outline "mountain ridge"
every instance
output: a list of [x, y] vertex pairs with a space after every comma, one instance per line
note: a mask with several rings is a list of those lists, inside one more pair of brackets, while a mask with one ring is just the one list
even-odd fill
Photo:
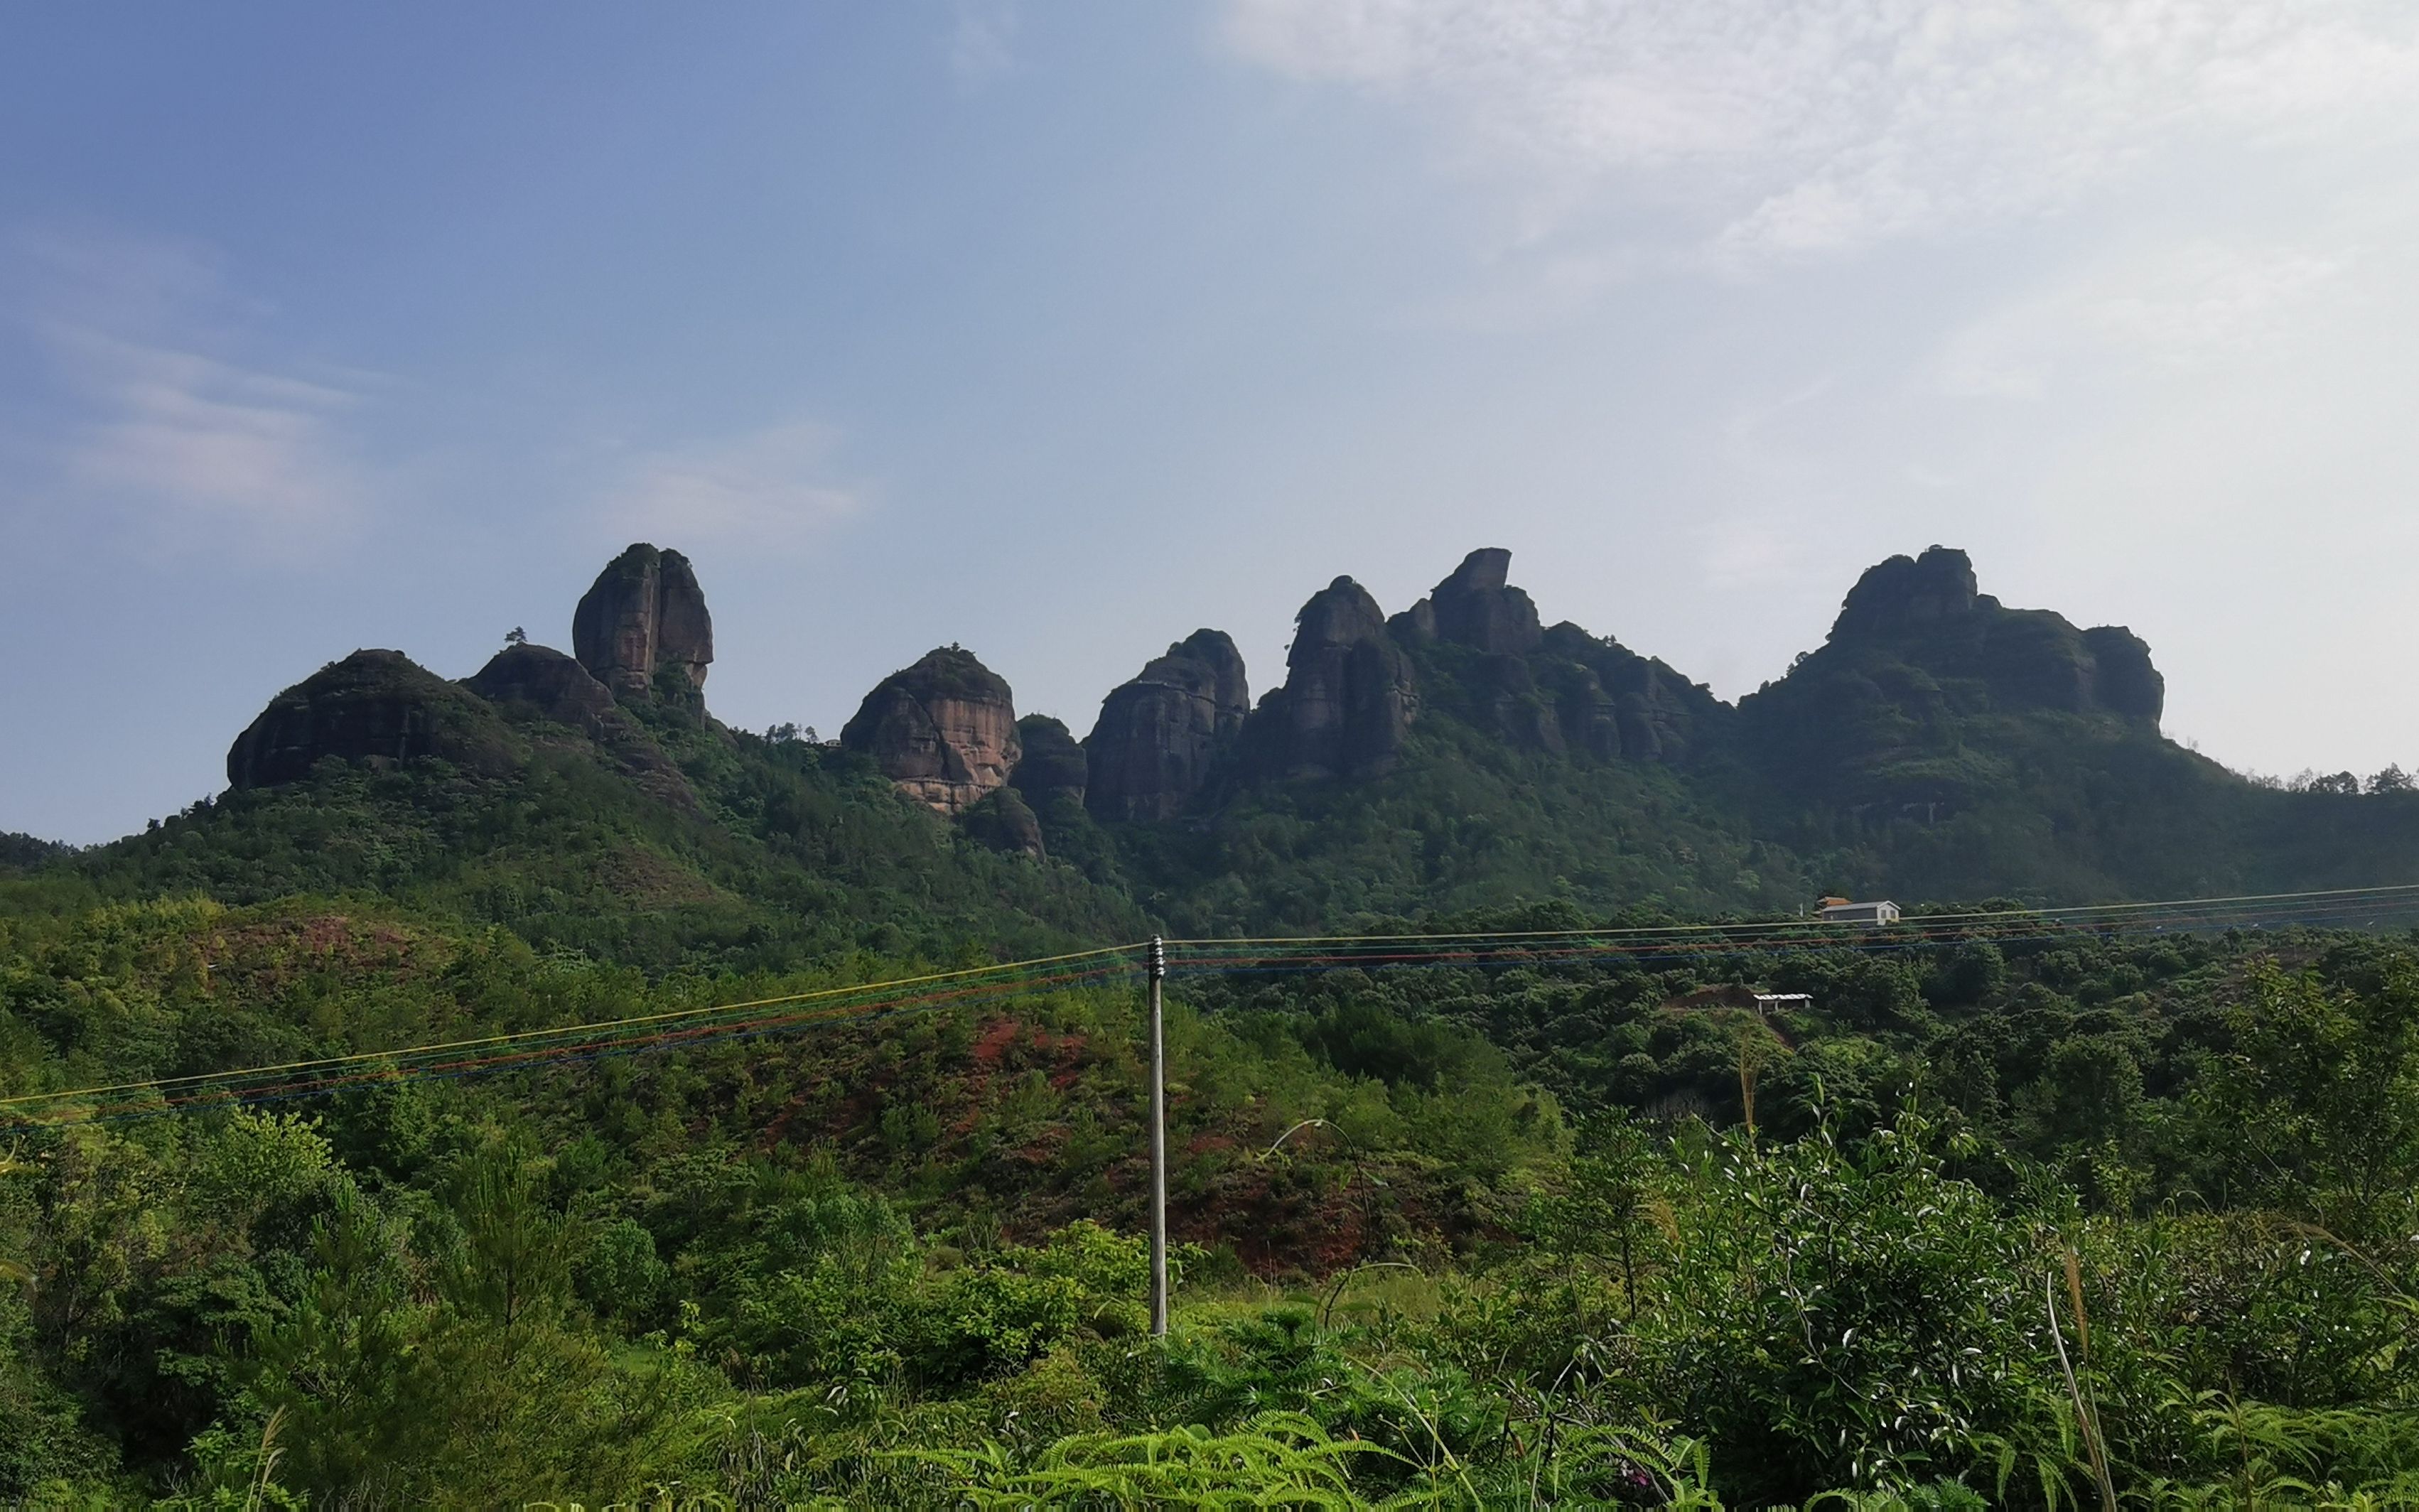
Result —
[[[223, 827], [223, 810], [307, 833], [309, 794], [348, 805], [372, 793], [404, 852], [445, 849], [444, 876], [558, 873], [558, 862], [481, 855], [478, 834], [513, 831], [512, 806], [586, 805], [606, 831], [648, 838], [649, 859], [614, 863], [657, 882], [612, 906], [630, 916], [673, 895], [689, 925], [629, 924], [656, 957], [854, 938], [944, 896], [967, 936], [1065, 944], [1092, 923], [1216, 933], [1554, 903], [1601, 917], [1626, 910], [1789, 914], [1822, 893], [2070, 903], [2406, 881], [2419, 871], [2419, 794], [2277, 793], [2176, 746], [2158, 730], [2165, 686], [2147, 644], [2123, 626], [2079, 626], [2052, 610], [2011, 609], [1983, 591], [1968, 555], [1946, 546], [1876, 563], [1849, 589], [1828, 636], [1779, 679], [1733, 702], [1665, 662], [1568, 622], [1545, 625], [1500, 547], [1475, 549], [1414, 604], [1391, 615], [1352, 578], [1339, 577], [1303, 603], [1282, 680], [1252, 701], [1248, 668], [1224, 631], [1198, 629], [1105, 694], [1087, 735], [1016, 704], [1012, 688], [966, 647], [942, 646], [876, 685], [835, 744], [732, 730], [706, 711], [701, 687], [715, 650], [704, 592], [685, 557], [641, 542], [609, 563], [572, 617], [579, 656], [515, 642], [469, 679], [446, 681], [395, 651], [356, 651], [279, 694], [229, 749], [229, 792], [183, 817]], [[146, 836], [74, 855], [21, 847], [12, 870], [186, 875], [172, 859], [131, 863]], [[298, 857], [283, 875], [297, 887], [382, 884]], [[830, 927], [771, 925], [763, 915], [812, 897]], [[214, 829], [195, 854], [239, 853], [251, 842]], [[416, 802], [457, 827], [433, 840]], [[456, 903], [500, 922], [510, 908]]]

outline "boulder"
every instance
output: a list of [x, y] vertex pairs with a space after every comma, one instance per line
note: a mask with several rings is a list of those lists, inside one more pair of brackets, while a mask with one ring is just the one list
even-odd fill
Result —
[[1296, 634], [1287, 657], [1287, 681], [1253, 715], [1255, 760], [1287, 778], [1367, 777], [1392, 767], [1420, 707], [1411, 670], [1372, 596], [1349, 577], [1340, 577], [1308, 601], [1297, 617]]
[[711, 619], [692, 567], [682, 554], [642, 543], [632, 545], [605, 568], [576, 608], [573, 630], [574, 653], [582, 666], [618, 695], [647, 700], [664, 688], [699, 701], [713, 656]]
[[1087, 753], [1061, 720], [1039, 714], [1023, 717], [1016, 724], [1023, 753], [1009, 775], [1009, 783], [1036, 811], [1044, 810], [1059, 799], [1069, 798], [1080, 805], [1086, 797], [1087, 779]]
[[958, 814], [1006, 783], [1023, 752], [1009, 686], [962, 647], [936, 648], [912, 666], [887, 677], [870, 693], [840, 735], [842, 748], [868, 755], [901, 792], [945, 814]]
[[1146, 666], [1134, 679], [1111, 691], [1085, 745], [1088, 765], [1087, 802], [1096, 813], [1114, 819], [1165, 820], [1182, 810], [1206, 781], [1214, 763], [1233, 742], [1250, 710], [1244, 665], [1230, 638], [1221, 631], [1201, 629]]
[[280, 693], [236, 740], [226, 759], [229, 782], [238, 790], [266, 787], [303, 779], [316, 762], [331, 757], [376, 765], [435, 757], [479, 775], [502, 776], [520, 765], [520, 747], [496, 710], [467, 689], [426, 671], [395, 650], [359, 650]]

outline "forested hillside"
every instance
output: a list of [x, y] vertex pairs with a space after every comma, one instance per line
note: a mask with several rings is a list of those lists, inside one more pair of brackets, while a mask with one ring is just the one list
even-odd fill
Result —
[[[459, 684], [389, 652], [358, 652], [276, 698], [231, 748], [228, 792], [103, 847], [0, 842], [0, 1493], [36, 1505], [852, 1504], [1799, 1504], [1828, 1489], [1859, 1505], [2407, 1504], [2419, 1489], [2419, 798], [2391, 779], [2288, 793], [2239, 779], [2159, 736], [2157, 675], [2138, 640], [1989, 601], [1957, 552], [1886, 563], [1855, 591], [1826, 647], [1736, 707], [1623, 645], [1538, 617], [1487, 551], [1392, 618], [1343, 579], [1305, 608], [1284, 686], [1253, 703], [1230, 640], [1203, 631], [1110, 694], [1088, 738], [1032, 714], [967, 650], [945, 647], [875, 688], [840, 743], [728, 730], [707, 711], [712, 623], [678, 554], [634, 547], [578, 607], [571, 656], [516, 642]], [[1172, 1214], [1181, 1267], [1171, 1338], [1145, 1332], [1145, 1075], [1132, 956], [997, 970], [1158, 933], [1183, 944], [1170, 990]], [[2044, 911], [2050, 904], [2330, 887], [2361, 891], [2189, 910]], [[1872, 932], [1801, 921], [1822, 890], [1896, 894], [1909, 917]], [[605, 1032], [622, 1021], [722, 1025], [714, 1034]]]

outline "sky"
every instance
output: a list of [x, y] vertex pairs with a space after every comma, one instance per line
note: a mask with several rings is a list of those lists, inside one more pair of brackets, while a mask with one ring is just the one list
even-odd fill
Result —
[[1969, 549], [1987, 593], [2143, 635], [2168, 681], [2166, 733], [2241, 770], [2419, 766], [2419, 651], [2411, 592], [2419, 530], [2419, 8], [2402, 0], [1214, 0], [1093, 3], [138, 5], [91, 1], [16, 11], [0, 53], [0, 829], [97, 842], [223, 788], [225, 748], [272, 694], [359, 646], [393, 646], [452, 678], [472, 673], [514, 628], [566, 648], [573, 605], [606, 560], [636, 539], [692, 557], [716, 625], [708, 705], [733, 725], [840, 727], [872, 684], [936, 644], [961, 643], [1081, 735], [1108, 689], [1196, 625], [1234, 634], [1258, 694], [1279, 682], [1293, 611], [1339, 573], [1399, 610], [1478, 546], [1502, 546], [1548, 622], [1570, 619], [1740, 697], [1816, 644], [1863, 567], [1938, 542]]

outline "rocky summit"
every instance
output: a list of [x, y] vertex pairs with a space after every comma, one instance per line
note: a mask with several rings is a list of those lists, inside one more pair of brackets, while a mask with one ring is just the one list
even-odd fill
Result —
[[1527, 593], [1507, 583], [1511, 552], [1497, 547], [1471, 551], [1459, 566], [1423, 599], [1391, 624], [1398, 635], [1413, 640], [1441, 640], [1491, 654], [1519, 655], [1536, 647], [1542, 634], [1540, 617]]
[[324, 758], [382, 765], [433, 757], [471, 771], [494, 776], [512, 770], [519, 762], [516, 740], [500, 716], [485, 701], [420, 667], [398, 650], [358, 650], [277, 695], [231, 746], [225, 766], [233, 788], [254, 789], [300, 780]]
[[1172, 645], [1131, 681], [1109, 692], [1085, 747], [1088, 766], [1087, 798], [1095, 812], [1113, 819], [1165, 820], [1181, 811], [1206, 784], [1216, 763], [1231, 748], [1251, 709], [1243, 659], [1225, 632], [1204, 628]]
[[1023, 753], [1009, 686], [966, 650], [951, 646], [935, 649], [910, 667], [890, 675], [871, 691], [840, 733], [841, 747], [865, 755], [907, 795], [943, 814], [958, 814], [1004, 785]]
[[605, 568], [578, 604], [573, 625], [574, 656], [592, 674], [620, 696], [645, 699], [667, 693], [686, 702], [699, 700], [714, 656], [711, 620], [701, 588], [686, 556], [639, 542], [629, 547]]
[[463, 685], [468, 690], [499, 706], [508, 706], [594, 735], [616, 712], [614, 694], [576, 659], [549, 647], [528, 643], [510, 644]]
[[1258, 769], [1291, 779], [1325, 778], [1361, 779], [1379, 775], [1392, 767], [1420, 711], [1420, 699], [1410, 662], [1389, 632], [1384, 616], [1368, 592], [1347, 575], [1312, 596], [1298, 614], [1286, 683], [1261, 702], [1247, 733]]

